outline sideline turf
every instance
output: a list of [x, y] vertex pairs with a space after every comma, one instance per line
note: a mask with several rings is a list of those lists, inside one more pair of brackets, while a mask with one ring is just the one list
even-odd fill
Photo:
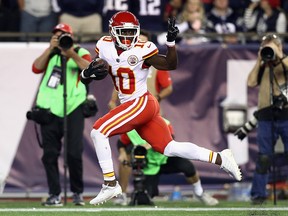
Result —
[[172, 202], [168, 201], [155, 202], [157, 207], [149, 206], [138, 206], [124, 207], [114, 206], [112, 202], [105, 203], [104, 205], [98, 206], [92, 206], [87, 203], [84, 207], [80, 206], [76, 207], [70, 203], [62, 207], [42, 207], [38, 201], [33, 201], [29, 200], [25, 201], [4, 201], [0, 199], [0, 215], [3, 216], [67, 216], [86, 216], [90, 215], [105, 216], [147, 216], [188, 216], [207, 216], [216, 215], [239, 216], [288, 216], [288, 201], [278, 201], [276, 206], [271, 201], [264, 205], [260, 206], [251, 206], [249, 202], [238, 202], [220, 201], [219, 205], [215, 207], [207, 207], [198, 202], [177, 201]]

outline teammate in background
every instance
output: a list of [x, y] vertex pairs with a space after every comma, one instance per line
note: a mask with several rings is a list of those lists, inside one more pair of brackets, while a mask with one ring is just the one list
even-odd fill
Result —
[[[170, 133], [167, 125], [160, 115], [158, 100], [147, 91], [147, 79], [149, 66], [152, 66], [159, 70], [172, 70], [176, 69], [178, 61], [175, 45], [175, 39], [179, 31], [175, 25], [175, 18], [168, 19], [167, 48], [167, 52], [165, 56], [158, 53], [158, 49], [155, 44], [149, 41], [145, 42], [139, 41], [140, 25], [136, 17], [131, 13], [127, 11], [122, 11], [113, 15], [109, 23], [110, 36], [104, 36], [97, 42], [95, 50], [98, 57], [107, 61], [110, 66], [110, 73], [121, 104], [96, 121], [91, 132], [91, 137], [93, 141], [99, 163], [103, 173], [104, 183], [100, 192], [95, 198], [90, 201], [90, 204], [100, 204], [122, 193], [121, 187], [115, 177], [109, 141], [109, 137], [125, 133], [135, 128], [139, 135], [149, 143], [155, 151], [159, 152], [169, 157], [175, 156], [193, 160], [198, 160], [219, 165], [224, 170], [237, 180], [240, 181], [242, 178], [240, 170], [232, 154], [231, 150], [227, 149], [217, 153], [189, 142], [178, 142], [173, 139]], [[90, 63], [90, 66], [81, 72], [81, 81], [86, 83], [96, 78], [98, 73], [102, 73], [100, 64], [97, 66], [97, 59]]]

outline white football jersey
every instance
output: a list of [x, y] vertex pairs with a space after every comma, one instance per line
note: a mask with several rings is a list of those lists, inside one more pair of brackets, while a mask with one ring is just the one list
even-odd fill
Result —
[[146, 81], [149, 73], [149, 69], [143, 65], [145, 59], [150, 57], [158, 53], [158, 49], [154, 43], [149, 41], [146, 42], [142, 41], [138, 41], [136, 45], [132, 48], [130, 50], [124, 51], [118, 56], [115, 45], [110, 36], [104, 36], [97, 42], [95, 50], [98, 54], [100, 58], [105, 59], [109, 64], [111, 68], [111, 74], [114, 84], [115, 88], [118, 92], [118, 96], [121, 103], [129, 101], [141, 96], [147, 92], [147, 86]]

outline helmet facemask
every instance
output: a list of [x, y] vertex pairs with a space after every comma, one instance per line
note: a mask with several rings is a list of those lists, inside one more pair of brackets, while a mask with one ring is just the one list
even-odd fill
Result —
[[134, 47], [138, 40], [140, 32], [140, 27], [137, 25], [132, 24], [134, 23], [124, 23], [123, 25], [119, 26], [111, 26], [110, 24], [110, 33], [116, 45], [117, 46], [124, 50], [128, 50]]

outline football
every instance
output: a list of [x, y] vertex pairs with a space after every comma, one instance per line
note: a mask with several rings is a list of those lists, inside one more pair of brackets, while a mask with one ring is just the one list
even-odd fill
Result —
[[93, 67], [94, 68], [101, 68], [105, 69], [104, 68], [108, 70], [109, 70], [109, 65], [107, 61], [101, 58], [97, 58], [94, 60]]
[[96, 58], [90, 63], [92, 64], [91, 71], [92, 75], [90, 77], [96, 80], [101, 80], [105, 78], [108, 74], [109, 70], [109, 65], [107, 61], [101, 58]]

